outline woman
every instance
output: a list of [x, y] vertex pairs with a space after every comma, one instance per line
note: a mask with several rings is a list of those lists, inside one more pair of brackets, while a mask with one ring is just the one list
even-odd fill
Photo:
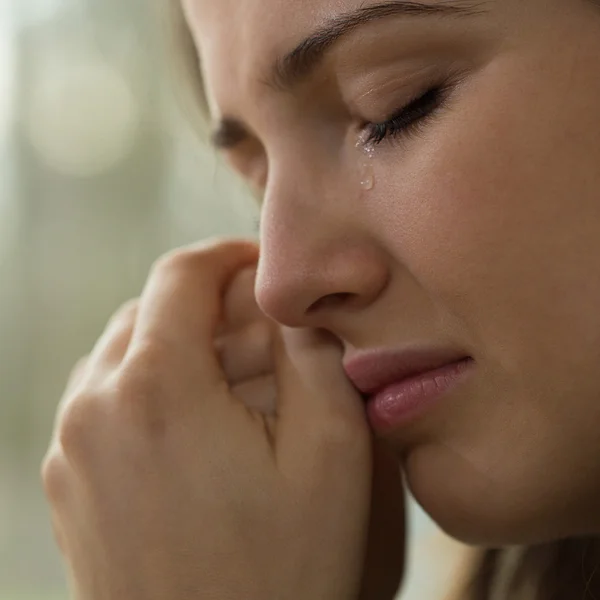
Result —
[[173, 253], [158, 262], [140, 299], [121, 310], [69, 384], [42, 473], [77, 598], [391, 598], [401, 576], [402, 494], [390, 451], [403, 469], [409, 488], [426, 511], [451, 535], [482, 548], [523, 547], [510, 570], [499, 549], [487, 552], [467, 592], [476, 598], [598, 598], [600, 507], [600, 137], [600, 6], [591, 0], [425, 0], [412, 2], [365, 0], [183, 0], [182, 14], [201, 63], [202, 88], [213, 128], [212, 141], [262, 197], [260, 256], [253, 244], [225, 240]]

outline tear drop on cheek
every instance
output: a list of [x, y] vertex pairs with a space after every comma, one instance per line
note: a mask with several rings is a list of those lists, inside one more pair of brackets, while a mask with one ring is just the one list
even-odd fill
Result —
[[363, 166], [361, 170], [361, 187], [365, 190], [369, 191], [373, 189], [375, 183], [375, 179], [373, 171], [373, 167], [371, 163], [367, 161]]
[[373, 163], [375, 152], [373, 145], [365, 141], [361, 135], [356, 144], [358, 159], [360, 183], [362, 190], [369, 191], [373, 189], [375, 184], [375, 179]]

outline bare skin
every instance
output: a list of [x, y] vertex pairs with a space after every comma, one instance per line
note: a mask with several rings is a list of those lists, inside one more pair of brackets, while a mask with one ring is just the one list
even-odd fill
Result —
[[[262, 313], [257, 304], [254, 293], [256, 266], [241, 270], [234, 278], [225, 295], [223, 324], [215, 341], [221, 363], [233, 394], [244, 404], [266, 415], [276, 415], [277, 405], [276, 363], [273, 353], [273, 336], [277, 335], [278, 325]], [[388, 447], [379, 441], [375, 441], [373, 460], [371, 503], [366, 553], [364, 561], [360, 597], [366, 600], [384, 600], [394, 598], [401, 584], [404, 570], [405, 538], [404, 491], [397, 460]]]
[[339, 344], [308, 331], [285, 330], [263, 316], [253, 298], [255, 267], [244, 268], [258, 253], [249, 243], [217, 241], [171, 254], [157, 263], [140, 300], [129, 302], [115, 314], [89, 357], [77, 364], [59, 408], [53, 441], [43, 464], [43, 479], [52, 507], [56, 538], [67, 562], [73, 594], [77, 600], [191, 598], [365, 598], [383, 600], [393, 598], [402, 578], [404, 543], [403, 491], [397, 460], [380, 444], [373, 445], [364, 417], [361, 399], [342, 373]]
[[[78, 599], [135, 598], [230, 598], [388, 598], [401, 573], [402, 492], [388, 453], [373, 471], [373, 443], [360, 399], [342, 371], [342, 361], [365, 349], [426, 345], [454, 348], [475, 360], [471, 377], [423, 417], [380, 438], [403, 465], [411, 491], [432, 517], [455, 538], [482, 544], [520, 544], [600, 532], [600, 462], [600, 258], [600, 10], [587, 0], [484, 0], [465, 13], [376, 18], [338, 38], [322, 61], [285, 92], [280, 81], [265, 85], [273, 64], [314, 32], [380, 3], [360, 0], [184, 0], [183, 7], [200, 53], [217, 143], [232, 165], [263, 194], [260, 250], [235, 242], [179, 252], [158, 263], [136, 309], [129, 307], [113, 321], [66, 393], [43, 471], [57, 530]], [[394, 535], [380, 536], [388, 523]]]
[[[218, 144], [232, 166], [263, 192], [260, 259], [255, 293], [261, 310], [275, 321], [289, 327], [319, 327], [335, 335], [344, 345], [344, 360], [369, 348], [450, 347], [475, 359], [472, 376], [420, 420], [386, 434], [403, 463], [410, 488], [425, 510], [450, 534], [467, 542], [488, 544], [525, 543], [600, 532], [600, 447], [596, 424], [600, 421], [600, 123], [600, 6], [587, 0], [489, 0], [443, 4], [469, 10], [446, 14], [401, 15], [373, 17], [377, 0], [186, 0], [182, 3], [202, 61], [202, 72]], [[282, 58], [314, 33], [350, 20], [362, 6], [372, 18], [336, 40], [321, 61], [284, 90]], [[360, 185], [366, 159], [373, 178], [372, 190]], [[443, 3], [428, 1], [430, 9]]]

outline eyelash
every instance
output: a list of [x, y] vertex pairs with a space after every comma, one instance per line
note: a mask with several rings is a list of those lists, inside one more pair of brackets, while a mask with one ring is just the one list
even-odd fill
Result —
[[444, 83], [430, 88], [423, 94], [409, 103], [384, 122], [378, 123], [370, 123], [364, 127], [364, 146], [377, 146], [387, 139], [391, 140], [402, 136], [407, 137], [415, 133], [440, 109], [443, 108], [453, 88], [452, 83]]

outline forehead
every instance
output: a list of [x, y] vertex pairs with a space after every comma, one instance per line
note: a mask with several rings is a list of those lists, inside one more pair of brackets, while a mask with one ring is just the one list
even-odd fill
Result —
[[348, 10], [376, 2], [372, 0], [185, 0], [181, 0], [190, 25], [197, 37], [197, 42], [203, 46], [219, 46], [238, 47], [248, 51], [255, 47], [271, 47], [295, 34], [298, 35], [327, 18]]
[[326, 20], [339, 14], [380, 2], [375, 0], [182, 0], [184, 11], [202, 60], [202, 66], [210, 104], [222, 106], [229, 93], [246, 93], [256, 88], [259, 81], [266, 78], [275, 59], [284, 55]]

